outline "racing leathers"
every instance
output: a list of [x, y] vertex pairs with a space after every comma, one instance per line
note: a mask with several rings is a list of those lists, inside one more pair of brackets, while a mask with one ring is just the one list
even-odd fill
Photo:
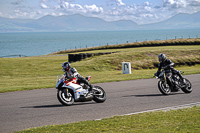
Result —
[[70, 68], [69, 70], [65, 72], [66, 78], [69, 79], [77, 78], [78, 82], [83, 82], [90, 87], [89, 90], [89, 92], [92, 92], [92, 87], [93, 87], [89, 82], [89, 81], [84, 78], [84, 77], [79, 74], [75, 68]]
[[166, 72], [171, 70], [173, 74], [177, 74], [181, 79], [183, 82], [183, 78], [179, 71], [177, 71], [177, 70], [173, 68], [174, 64], [170, 59], [165, 59], [164, 61], [158, 64], [158, 70], [155, 74], [155, 75], [159, 75], [162, 68], [166, 71]]

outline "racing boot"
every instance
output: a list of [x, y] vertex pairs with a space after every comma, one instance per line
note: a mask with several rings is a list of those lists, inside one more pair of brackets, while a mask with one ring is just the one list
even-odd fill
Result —
[[181, 81], [180, 85], [182, 86], [186, 84], [186, 82], [182, 75], [180, 71], [177, 71], [177, 70], [173, 68], [172, 71], [174, 73], [178, 75]]
[[93, 95], [94, 91], [93, 93], [93, 86], [89, 83], [88, 95], [91, 94], [89, 95]]

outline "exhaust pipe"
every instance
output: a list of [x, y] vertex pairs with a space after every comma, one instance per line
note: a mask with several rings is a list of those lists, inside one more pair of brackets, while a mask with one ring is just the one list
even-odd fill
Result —
[[93, 95], [89, 95], [85, 97], [86, 102], [87, 101], [89, 101], [93, 100]]
[[82, 102], [89, 101], [93, 100], [93, 95], [89, 95], [85, 97], [83, 96], [82, 96], [77, 100], [75, 101], [79, 102]]

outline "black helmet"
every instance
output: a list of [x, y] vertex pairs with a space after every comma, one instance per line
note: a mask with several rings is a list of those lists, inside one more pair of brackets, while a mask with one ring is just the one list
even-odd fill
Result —
[[164, 61], [166, 59], [166, 55], [162, 53], [158, 55], [158, 58], [160, 63]]
[[71, 67], [70, 63], [69, 62], [65, 62], [62, 64], [63, 70], [63, 72], [68, 71]]

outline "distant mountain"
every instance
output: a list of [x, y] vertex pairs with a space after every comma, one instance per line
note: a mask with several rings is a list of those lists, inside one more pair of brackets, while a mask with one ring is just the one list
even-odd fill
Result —
[[157, 23], [150, 24], [140, 25], [130, 20], [123, 20], [108, 22], [103, 20], [103, 19], [92, 17], [88, 17], [78, 14], [71, 15], [67, 16], [54, 16], [48, 15], [43, 17], [36, 20], [28, 19], [12, 19], [0, 17], [0, 32], [43, 32], [74, 31], [100, 31], [107, 30], [105, 31], [114, 30], [129, 30], [150, 29], [171, 29], [200, 28], [200, 12], [196, 12], [198, 13], [190, 14], [186, 14], [182, 13], [178, 14], [167, 20]]
[[30, 27], [23, 26], [27, 23], [32, 21], [34, 20], [28, 19], [12, 19], [0, 17], [0, 32], [13, 32], [28, 31], [32, 31], [35, 29], [31, 29]]
[[146, 29], [152, 29], [152, 27], [155, 29], [183, 29], [196, 28], [200, 28], [200, 12], [199, 12], [192, 14], [180, 13], [164, 21], [158, 23], [142, 25], [141, 28]]
[[75, 15], [66, 16], [62, 16], [56, 17], [48, 15], [49, 16], [45, 16], [37, 20], [27, 23], [26, 26], [27, 27], [33, 28], [37, 30], [52, 31], [85, 31], [102, 30], [119, 30], [128, 29], [131, 24], [132, 28], [133, 29], [138, 26], [136, 23], [124, 20], [125, 21], [108, 22], [103, 20], [99, 18], [91, 17], [86, 17], [79, 14], [75, 14]]

